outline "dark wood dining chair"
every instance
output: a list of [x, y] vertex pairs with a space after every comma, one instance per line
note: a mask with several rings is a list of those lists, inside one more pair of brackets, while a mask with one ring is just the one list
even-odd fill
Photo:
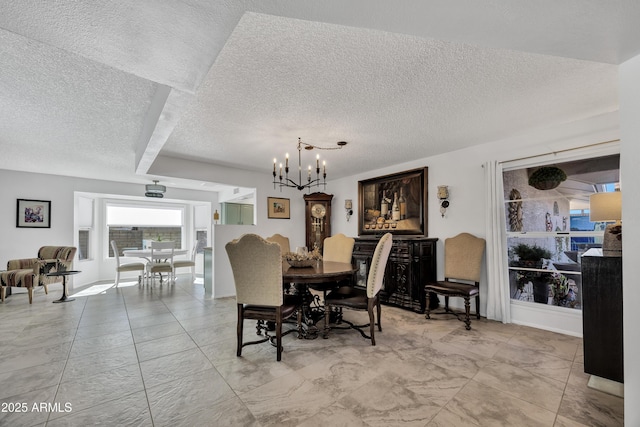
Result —
[[[369, 317], [369, 323], [364, 325], [356, 325], [351, 322], [346, 320], [341, 316], [339, 322], [347, 323], [349, 327], [358, 330], [363, 337], [371, 340], [371, 344], [375, 347], [375, 322], [374, 309], [376, 309], [378, 330], [382, 332], [381, 321], [381, 308], [380, 304], [379, 293], [382, 287], [388, 258], [392, 247], [392, 237], [391, 233], [387, 233], [381, 237], [377, 244], [373, 255], [367, 279], [367, 285], [365, 289], [358, 288], [351, 286], [343, 286], [328, 293], [325, 299], [325, 338], [328, 337], [329, 330], [328, 326], [331, 309], [333, 307], [343, 308], [355, 310], [367, 310]], [[368, 335], [362, 330], [369, 325], [370, 335]]]
[[[277, 361], [281, 361], [282, 345], [282, 337], [287, 334], [296, 330], [301, 333], [301, 319], [302, 311], [298, 305], [285, 300], [283, 293], [282, 262], [280, 245], [270, 242], [255, 234], [245, 234], [240, 238], [227, 243], [225, 248], [228, 255], [233, 273], [235, 285], [238, 316], [237, 323], [237, 356], [240, 357], [244, 346], [270, 341], [277, 348]], [[243, 328], [245, 319], [258, 320], [257, 333], [264, 336], [264, 339], [243, 343]], [[282, 329], [283, 320], [291, 317], [297, 313], [297, 329], [291, 329], [283, 334]], [[273, 322], [275, 326], [275, 344], [272, 336], [269, 336], [268, 328], [263, 322]]]
[[[445, 296], [445, 304], [444, 311], [433, 314], [452, 314], [465, 323], [465, 328], [470, 331], [470, 299], [475, 298], [475, 310], [477, 319], [480, 319], [479, 283], [481, 275], [482, 262], [485, 249], [485, 240], [468, 233], [461, 233], [456, 236], [445, 239], [445, 276], [443, 281], [430, 282], [425, 286], [426, 302], [425, 318], [429, 319], [431, 314], [429, 306], [429, 292]], [[465, 310], [464, 319], [460, 318], [461, 313], [449, 309], [449, 297], [460, 297], [464, 299]]]

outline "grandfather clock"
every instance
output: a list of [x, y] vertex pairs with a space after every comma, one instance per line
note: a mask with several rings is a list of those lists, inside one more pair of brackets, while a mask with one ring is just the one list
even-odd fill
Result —
[[306, 246], [311, 251], [317, 246], [322, 253], [324, 238], [331, 236], [331, 201], [334, 195], [319, 192], [308, 194], [303, 196], [305, 201], [305, 216], [306, 238]]

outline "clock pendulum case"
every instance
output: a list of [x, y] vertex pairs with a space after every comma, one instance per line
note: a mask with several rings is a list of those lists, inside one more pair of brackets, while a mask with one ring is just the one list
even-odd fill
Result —
[[303, 196], [305, 201], [305, 217], [306, 239], [306, 246], [310, 251], [317, 247], [322, 253], [324, 239], [331, 236], [331, 201], [334, 195], [317, 192], [317, 193], [308, 194]]

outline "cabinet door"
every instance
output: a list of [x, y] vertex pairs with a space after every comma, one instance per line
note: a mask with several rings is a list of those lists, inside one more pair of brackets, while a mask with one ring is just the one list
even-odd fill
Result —
[[583, 335], [584, 357], [584, 372], [619, 382], [623, 382], [624, 376], [623, 331], [623, 318], [622, 305], [623, 301], [622, 286], [622, 257], [583, 256], [581, 265], [582, 271], [583, 301]]
[[254, 224], [253, 217], [254, 209], [254, 205], [252, 204], [242, 204], [241, 207], [241, 224], [250, 225]]
[[357, 268], [356, 275], [356, 279], [355, 286], [362, 288], [366, 288], [370, 263], [371, 258], [366, 256], [354, 256], [354, 262]]
[[365, 289], [367, 284], [368, 275], [374, 250], [377, 243], [376, 241], [364, 241], [356, 240], [352, 254], [354, 262], [358, 269], [356, 273], [356, 281], [355, 286]]
[[241, 214], [240, 205], [233, 203], [225, 203], [223, 213], [224, 213], [223, 220], [223, 224], [241, 224]]
[[[415, 245], [411, 258], [412, 266], [412, 293], [414, 300], [419, 302], [420, 306], [420, 312], [424, 312], [426, 303], [425, 296], [424, 287], [427, 282], [436, 280], [436, 260], [434, 252], [435, 248], [435, 244], [430, 242], [422, 242]], [[432, 310], [437, 308], [439, 304], [439, 299], [436, 293], [430, 293], [430, 309]]]

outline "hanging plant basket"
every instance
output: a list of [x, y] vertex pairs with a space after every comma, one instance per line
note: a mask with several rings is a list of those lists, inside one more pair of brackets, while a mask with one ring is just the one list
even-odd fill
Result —
[[539, 190], [549, 190], [558, 187], [561, 183], [567, 179], [566, 173], [559, 168], [554, 166], [555, 167], [542, 167], [536, 170], [529, 178], [529, 185]]

